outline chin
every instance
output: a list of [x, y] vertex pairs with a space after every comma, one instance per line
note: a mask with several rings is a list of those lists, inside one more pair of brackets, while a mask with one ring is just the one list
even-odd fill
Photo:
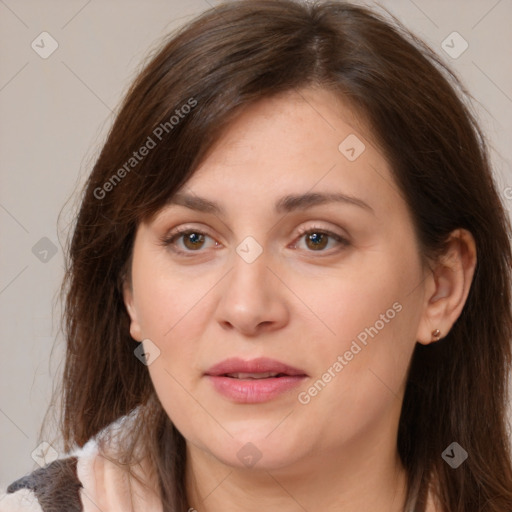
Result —
[[277, 435], [272, 439], [268, 435], [270, 429], [262, 433], [252, 430], [252, 434], [240, 435], [234, 435], [230, 441], [221, 443], [215, 439], [203, 445], [204, 449], [225, 465], [240, 469], [272, 471], [286, 467], [298, 462], [305, 454], [305, 448], [303, 442], [296, 442], [289, 437], [285, 438]]

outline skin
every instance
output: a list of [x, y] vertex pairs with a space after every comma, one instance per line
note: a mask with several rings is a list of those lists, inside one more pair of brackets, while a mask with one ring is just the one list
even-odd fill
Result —
[[[182, 191], [217, 202], [225, 209], [223, 215], [196, 211], [174, 203], [165, 207], [152, 219], [137, 226], [130, 280], [126, 283], [124, 297], [131, 320], [130, 335], [138, 341], [149, 339], [161, 352], [148, 368], [161, 404], [187, 442], [186, 486], [190, 506], [200, 511], [321, 510], [326, 511], [403, 510], [406, 476], [396, 451], [396, 437], [408, 366], [416, 343], [431, 344], [435, 328], [445, 336], [461, 312], [474, 274], [476, 255], [473, 237], [461, 229], [453, 233], [447, 253], [436, 262], [425, 262], [416, 239], [410, 212], [368, 127], [343, 101], [324, 89], [310, 88], [258, 101], [234, 120]], [[300, 387], [262, 404], [237, 404], [216, 392], [203, 374], [209, 367], [229, 357], [251, 358], [270, 357], [304, 370], [309, 376]], [[374, 325], [396, 303], [402, 308], [306, 405], [298, 400], [299, 392], [306, 392], [349, 349], [359, 333]], [[370, 209], [347, 203], [329, 203], [285, 214], [274, 212], [274, 203], [284, 195], [309, 192], [339, 192], [367, 202]], [[181, 226], [206, 234], [202, 245], [186, 245], [183, 236], [168, 246], [160, 241]], [[349, 241], [343, 245], [332, 238], [320, 250], [298, 229], [330, 230]], [[235, 250], [247, 236], [252, 236], [264, 250], [254, 262], [248, 264]], [[349, 134], [356, 134], [366, 149], [351, 162], [337, 148]], [[250, 468], [237, 457], [237, 452], [250, 441], [262, 458]], [[188, 250], [189, 257], [175, 253]], [[437, 510], [432, 501], [427, 510]]]

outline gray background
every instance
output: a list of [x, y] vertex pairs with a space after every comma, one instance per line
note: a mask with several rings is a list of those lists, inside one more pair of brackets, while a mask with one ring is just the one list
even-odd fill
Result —
[[[111, 122], [118, 103], [143, 61], [169, 31], [217, 2], [201, 0], [136, 1], [132, 0], [0, 0], [0, 231], [1, 235], [0, 294], [0, 316], [2, 357], [0, 361], [0, 489], [15, 479], [38, 466], [31, 456], [38, 444], [38, 431], [49, 401], [54, 380], [62, 369], [63, 341], [58, 329], [60, 312], [56, 294], [63, 274], [62, 245], [77, 204], [77, 190], [92, 167]], [[511, 62], [512, 34], [512, 0], [461, 0], [453, 1], [396, 0], [380, 2], [411, 29], [430, 44], [459, 75], [475, 99], [474, 107], [492, 145], [496, 178], [509, 210], [512, 204], [512, 124], [512, 75]], [[442, 48], [442, 42], [455, 30], [469, 43], [468, 49], [457, 58], [450, 57]], [[40, 33], [47, 31], [58, 43], [58, 49], [45, 60], [31, 46], [33, 41], [42, 48]], [[460, 41], [447, 39], [454, 51], [461, 50]], [[45, 39], [44, 48], [48, 51], [50, 39]], [[374, 6], [375, 2], [356, 2]]]

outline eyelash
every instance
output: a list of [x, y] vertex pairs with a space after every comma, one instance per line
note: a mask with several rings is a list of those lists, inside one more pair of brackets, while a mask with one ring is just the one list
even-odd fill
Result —
[[[297, 236], [299, 240], [306, 235], [313, 234], [317, 234], [326, 235], [330, 238], [334, 239], [340, 246], [345, 247], [350, 245], [347, 239], [329, 230], [322, 228], [313, 226], [306, 228], [301, 228]], [[193, 234], [201, 235], [209, 237], [213, 239], [209, 234], [201, 230], [182, 227], [183, 228], [178, 228], [171, 234], [162, 238], [160, 244], [166, 247], [174, 245], [177, 240], [184, 235]], [[199, 250], [195, 251], [184, 251], [174, 247], [173, 250], [176, 254], [186, 257], [192, 257], [199, 253], [204, 251]], [[327, 252], [329, 254], [333, 250], [321, 251], [306, 251], [312, 253], [316, 252], [323, 253]]]

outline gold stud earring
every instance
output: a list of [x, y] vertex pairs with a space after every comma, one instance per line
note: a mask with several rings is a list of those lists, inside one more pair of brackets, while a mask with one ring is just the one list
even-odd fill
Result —
[[438, 341], [440, 337], [441, 333], [439, 329], [436, 329], [432, 331], [432, 341]]

